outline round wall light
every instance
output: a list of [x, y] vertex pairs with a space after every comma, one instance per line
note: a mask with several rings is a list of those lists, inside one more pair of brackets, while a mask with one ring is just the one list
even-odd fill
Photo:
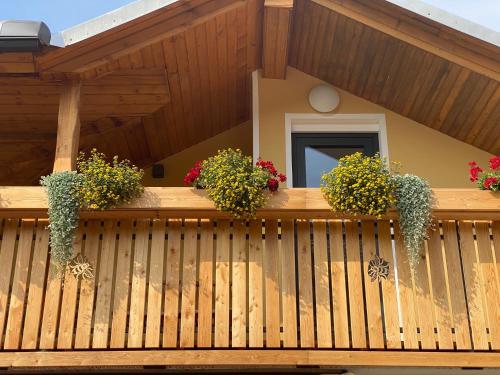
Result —
[[309, 102], [312, 108], [317, 111], [324, 113], [333, 111], [338, 105], [340, 100], [339, 94], [334, 88], [329, 85], [325, 84], [321, 84], [312, 88], [309, 94]]

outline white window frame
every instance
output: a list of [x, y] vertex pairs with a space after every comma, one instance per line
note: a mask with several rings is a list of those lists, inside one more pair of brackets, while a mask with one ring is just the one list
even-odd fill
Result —
[[287, 186], [289, 188], [293, 187], [292, 148], [292, 133], [358, 133], [378, 133], [378, 138], [380, 155], [389, 161], [389, 156], [385, 114], [335, 114], [331, 115], [311, 114], [285, 113], [285, 158], [286, 164]]

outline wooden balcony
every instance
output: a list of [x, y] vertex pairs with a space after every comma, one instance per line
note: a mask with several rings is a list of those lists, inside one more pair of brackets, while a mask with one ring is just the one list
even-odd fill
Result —
[[[74, 247], [75, 254], [81, 252], [95, 267], [95, 279], [78, 281], [68, 273], [61, 278], [51, 269], [46, 214], [47, 205], [44, 190], [36, 187], [0, 187], [0, 367], [81, 366], [306, 366], [415, 366], [500, 367], [500, 196], [475, 190], [437, 190], [436, 226], [425, 246], [425, 253], [414, 275], [410, 270], [394, 212], [377, 221], [372, 218], [339, 216], [331, 212], [317, 189], [289, 189], [274, 196], [254, 221], [234, 220], [215, 210], [203, 192], [180, 188], [148, 188], [143, 197], [130, 206], [104, 212], [83, 212]], [[367, 273], [368, 263], [377, 254], [389, 263], [389, 278], [373, 283]]]

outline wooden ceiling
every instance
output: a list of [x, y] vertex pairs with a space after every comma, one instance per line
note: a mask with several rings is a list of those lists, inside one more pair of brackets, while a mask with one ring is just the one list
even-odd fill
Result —
[[[336, 1], [320, 1], [323, 5], [307, 0], [296, 0], [289, 64], [298, 69], [409, 118], [463, 141], [493, 153], [500, 153], [500, 83], [495, 77], [500, 77], [500, 48], [487, 45], [473, 52], [488, 69], [471, 69], [464, 67], [465, 62], [459, 63], [446, 59], [406, 41], [397, 38], [351, 18], [369, 14], [372, 18], [390, 26], [394, 21], [394, 16], [382, 12], [378, 6], [379, 1], [367, 0], [345, 1], [344, 15], [340, 13]], [[429, 21], [413, 18], [404, 13], [399, 15], [398, 27], [413, 32], [425, 30], [434, 35], [447, 31]], [[470, 44], [471, 48], [475, 48], [477, 44]], [[461, 43], [466, 41], [455, 40]]]
[[95, 147], [109, 155], [118, 155], [144, 167], [250, 119], [251, 115], [251, 72], [263, 66], [266, 77], [284, 78], [287, 64], [440, 131], [493, 153], [500, 153], [500, 49], [406, 11], [382, 0], [201, 0], [180, 0], [164, 8], [65, 48], [49, 51], [39, 56], [0, 54], [0, 185], [36, 184], [40, 176], [51, 172], [54, 157], [59, 95], [62, 80], [77, 75], [82, 77], [81, 126], [80, 149], [85, 150]]

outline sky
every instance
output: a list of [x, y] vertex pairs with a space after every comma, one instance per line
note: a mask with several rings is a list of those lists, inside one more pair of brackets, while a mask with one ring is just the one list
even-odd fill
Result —
[[[53, 32], [59, 32], [65, 29], [83, 22], [132, 2], [132, 0], [0, 0], [0, 20], [11, 19], [21, 19], [40, 20], [45, 22]], [[423, 0], [430, 4], [494, 30], [500, 32], [500, 0]]]

